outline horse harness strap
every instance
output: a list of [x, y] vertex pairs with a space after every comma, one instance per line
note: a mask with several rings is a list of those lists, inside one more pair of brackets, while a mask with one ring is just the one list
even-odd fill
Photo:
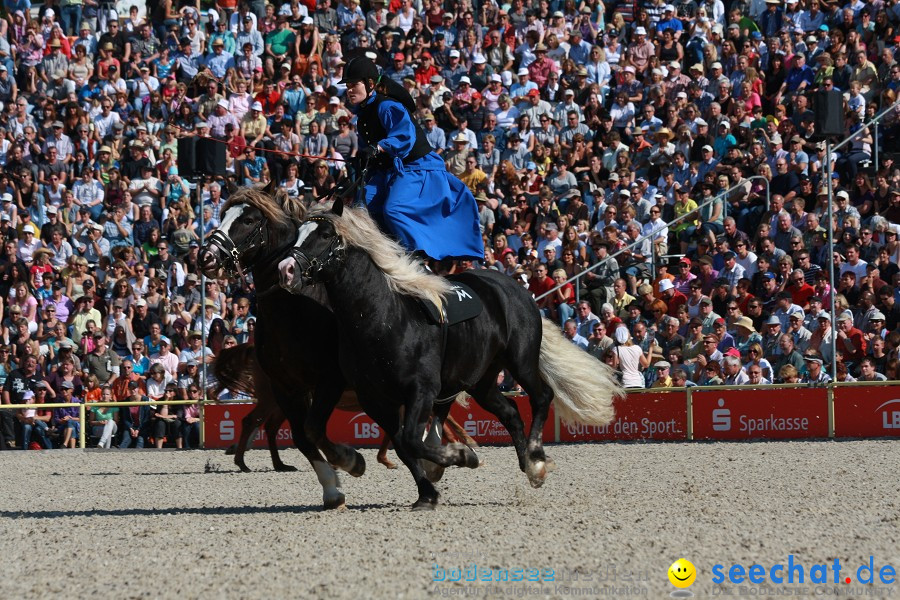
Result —
[[[297, 262], [301, 269], [301, 277], [311, 283], [317, 283], [321, 281], [321, 274], [328, 265], [335, 261], [342, 262], [346, 255], [346, 247], [341, 237], [337, 234], [325, 249], [316, 256], [311, 258], [307, 256], [305, 252], [296, 247], [292, 248], [291, 255]], [[311, 217], [307, 221], [320, 222], [327, 223], [328, 219], [321, 217]]]
[[208, 237], [208, 243], [219, 248], [224, 254], [226, 258], [226, 266], [230, 267], [239, 274], [243, 275], [243, 270], [240, 264], [241, 256], [254, 249], [265, 246], [268, 241], [268, 236], [266, 232], [265, 222], [261, 220], [247, 237], [243, 247], [238, 248], [231, 238], [221, 229], [216, 230]]

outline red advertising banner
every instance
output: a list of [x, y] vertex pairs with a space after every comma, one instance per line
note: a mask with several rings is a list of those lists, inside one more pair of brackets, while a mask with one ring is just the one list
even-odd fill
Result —
[[[356, 446], [379, 446], [383, 437], [383, 432], [378, 424], [373, 422], [364, 412], [348, 412], [336, 410], [329, 421], [327, 430], [329, 437], [333, 442], [344, 443]], [[486, 445], [511, 443], [511, 438], [506, 429], [493, 414], [485, 410], [476, 402], [470, 399], [468, 409], [455, 403], [450, 414], [470, 436], [480, 444]], [[511, 399], [517, 403], [527, 431], [530, 426], [531, 416], [529, 400], [527, 396], [516, 396]], [[555, 440], [554, 425], [554, 414], [552, 408], [544, 429], [543, 441], [551, 442]]]
[[[255, 404], [229, 404], [225, 405], [204, 405], [204, 424], [205, 448], [226, 448], [238, 442], [241, 431], [241, 421], [253, 408]], [[278, 434], [278, 447], [288, 447], [293, 445], [290, 425], [285, 421], [279, 429]], [[265, 432], [261, 427], [257, 433], [252, 446], [254, 448], [267, 448], [268, 444]]]
[[[335, 410], [328, 423], [327, 430], [330, 441], [361, 447], [379, 447], [384, 436], [381, 427], [361, 411], [351, 411]], [[252, 410], [254, 404], [230, 404], [226, 405], [206, 405], [205, 410], [205, 444], [207, 448], [226, 448], [237, 442], [240, 436], [241, 419]], [[480, 407], [474, 400], [470, 400], [468, 409], [456, 404], [451, 410], [451, 414], [464, 430], [480, 444], [511, 444], [511, 438], [506, 430], [493, 414]], [[530, 426], [531, 416], [529, 400], [526, 395], [512, 398], [519, 406], [527, 431]], [[288, 447], [293, 445], [290, 425], [286, 421], [278, 431], [278, 447]], [[552, 407], [543, 431], [544, 442], [555, 442], [554, 413]], [[267, 448], [266, 433], [260, 428], [253, 443], [253, 448]]]
[[828, 437], [828, 402], [826, 388], [799, 388], [798, 389], [705, 391], [695, 391], [692, 395], [693, 430], [694, 440], [786, 439]]
[[882, 386], [854, 387], [836, 387], [834, 391], [834, 437], [900, 437], [900, 389], [895, 386]]
[[639, 393], [628, 393], [627, 398], [615, 400], [615, 418], [613, 422], [603, 427], [566, 424], [562, 422], [560, 432], [560, 441], [565, 442], [651, 440], [687, 440], [687, 409], [685, 393]]

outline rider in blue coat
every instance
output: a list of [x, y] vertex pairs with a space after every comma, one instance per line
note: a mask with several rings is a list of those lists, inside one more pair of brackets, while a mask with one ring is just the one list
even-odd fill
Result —
[[347, 84], [347, 98], [357, 117], [357, 127], [361, 149], [358, 155], [362, 164], [369, 160], [368, 179], [365, 183], [365, 202], [370, 213], [383, 230], [394, 237], [411, 252], [420, 251], [433, 259], [462, 258], [482, 260], [484, 251], [479, 226], [478, 209], [472, 193], [460, 180], [447, 171], [444, 163], [427, 142], [424, 131], [413, 120], [410, 113], [416, 109], [402, 87], [394, 94], [391, 82], [382, 79], [375, 64], [366, 57], [353, 58], [345, 68], [343, 83]]

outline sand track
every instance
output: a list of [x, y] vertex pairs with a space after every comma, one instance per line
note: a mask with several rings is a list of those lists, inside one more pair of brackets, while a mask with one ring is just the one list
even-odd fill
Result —
[[[272, 472], [266, 452], [250, 452], [247, 464], [261, 471], [242, 475], [221, 451], [133, 452], [66, 451], [0, 453], [0, 598], [88, 597], [149, 598], [418, 598], [476, 590], [480, 597], [501, 597], [495, 584], [434, 583], [435, 563], [445, 570], [474, 563], [480, 568], [554, 568], [554, 582], [542, 584], [541, 594], [518, 597], [565, 597], [561, 583], [602, 592], [601, 585], [640, 591], [640, 597], [663, 598], [673, 591], [665, 571], [676, 558], [687, 557], [700, 571], [692, 590], [698, 597], [713, 593], [710, 570], [714, 564], [775, 564], [792, 554], [805, 565], [839, 560], [855, 569], [873, 554], [876, 564], [900, 565], [900, 443], [887, 441], [771, 443], [564, 445], [547, 448], [559, 466], [541, 490], [530, 489], [511, 448], [482, 448], [478, 453], [488, 463], [476, 471], [449, 469], [440, 485], [442, 504], [435, 513], [410, 513], [415, 488], [406, 470], [388, 471], [374, 462], [374, 451], [365, 451], [369, 469], [363, 479], [342, 478], [349, 508], [339, 512], [321, 512], [321, 491], [310, 468], [294, 450], [283, 455], [301, 471], [285, 474]], [[563, 579], [569, 570], [609, 572], [608, 582]], [[900, 584], [884, 590], [869, 589], [869, 597], [900, 597]], [[511, 598], [523, 584], [498, 584]], [[621, 575], [629, 570], [643, 580], [629, 583]]]

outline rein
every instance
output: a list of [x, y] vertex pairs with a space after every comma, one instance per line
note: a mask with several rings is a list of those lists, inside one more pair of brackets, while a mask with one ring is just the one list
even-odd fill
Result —
[[[322, 272], [331, 264], [342, 264], [346, 257], [346, 247], [342, 238], [337, 234], [325, 249], [316, 256], [311, 258], [299, 248], [294, 247], [289, 254], [295, 259], [302, 270], [300, 274], [301, 278], [315, 284], [320, 282]], [[312, 217], [308, 221], [328, 223], [328, 219], [321, 217]]]

